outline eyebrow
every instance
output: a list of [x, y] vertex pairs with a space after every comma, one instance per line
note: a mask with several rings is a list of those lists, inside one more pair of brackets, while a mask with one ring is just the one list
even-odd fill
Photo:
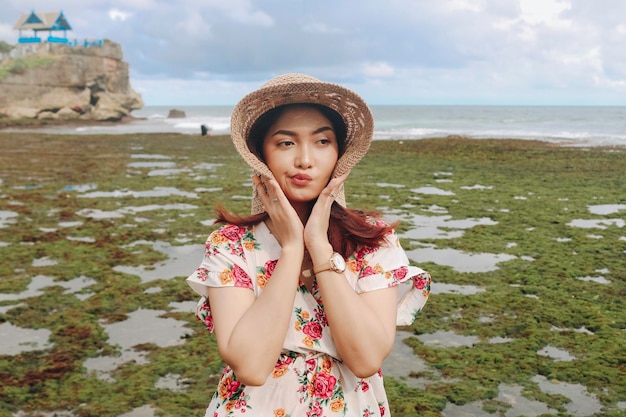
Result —
[[[277, 136], [275, 135], [281, 134], [289, 136], [297, 136], [296, 132], [288, 130], [281, 129], [273, 133], [272, 136]], [[329, 126], [323, 126], [319, 128], [312, 132], [314, 134], [318, 134], [327, 131], [332, 131], [334, 132], [333, 128]]]

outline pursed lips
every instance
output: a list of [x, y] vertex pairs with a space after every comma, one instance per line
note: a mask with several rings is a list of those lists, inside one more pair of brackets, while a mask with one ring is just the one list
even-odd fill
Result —
[[312, 181], [312, 177], [306, 174], [298, 174], [291, 176], [291, 179], [294, 184], [302, 186], [302, 185], [306, 185]]

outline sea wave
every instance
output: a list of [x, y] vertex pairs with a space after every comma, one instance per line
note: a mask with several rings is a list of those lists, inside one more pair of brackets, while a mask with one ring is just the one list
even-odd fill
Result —
[[[454, 136], [482, 139], [489, 138], [503, 138], [545, 141], [576, 146], [626, 146], [626, 107], [475, 106], [372, 106], [375, 123], [374, 140], [407, 140]], [[231, 106], [178, 106], [185, 114], [185, 118], [168, 118], [170, 106], [147, 106], [132, 113], [136, 120], [126, 123], [78, 127], [72, 126], [57, 126], [41, 129], [49, 133], [72, 134], [178, 133], [200, 135], [204, 124], [212, 135], [230, 134], [230, 124]]]

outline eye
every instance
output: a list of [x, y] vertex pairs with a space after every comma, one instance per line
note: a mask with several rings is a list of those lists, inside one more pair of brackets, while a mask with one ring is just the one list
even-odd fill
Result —
[[285, 148], [286, 147], [290, 147], [294, 145], [294, 142], [291, 140], [281, 140], [277, 142], [277, 146]]
[[325, 146], [334, 144], [336, 141], [334, 138], [330, 137], [323, 137], [317, 140], [317, 142], [321, 145]]

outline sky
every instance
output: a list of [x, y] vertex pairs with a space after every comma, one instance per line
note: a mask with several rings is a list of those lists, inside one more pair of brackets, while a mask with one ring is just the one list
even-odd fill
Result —
[[284, 73], [300, 72], [353, 89], [372, 105], [626, 105], [626, 0], [179, 0], [0, 0], [0, 40], [16, 44], [19, 34], [13, 26], [22, 13], [63, 11], [73, 30], [67, 33], [70, 39], [109, 39], [122, 45], [125, 62], [129, 63], [132, 88], [142, 95], [145, 105], [233, 105], [245, 95], [273, 77]]

